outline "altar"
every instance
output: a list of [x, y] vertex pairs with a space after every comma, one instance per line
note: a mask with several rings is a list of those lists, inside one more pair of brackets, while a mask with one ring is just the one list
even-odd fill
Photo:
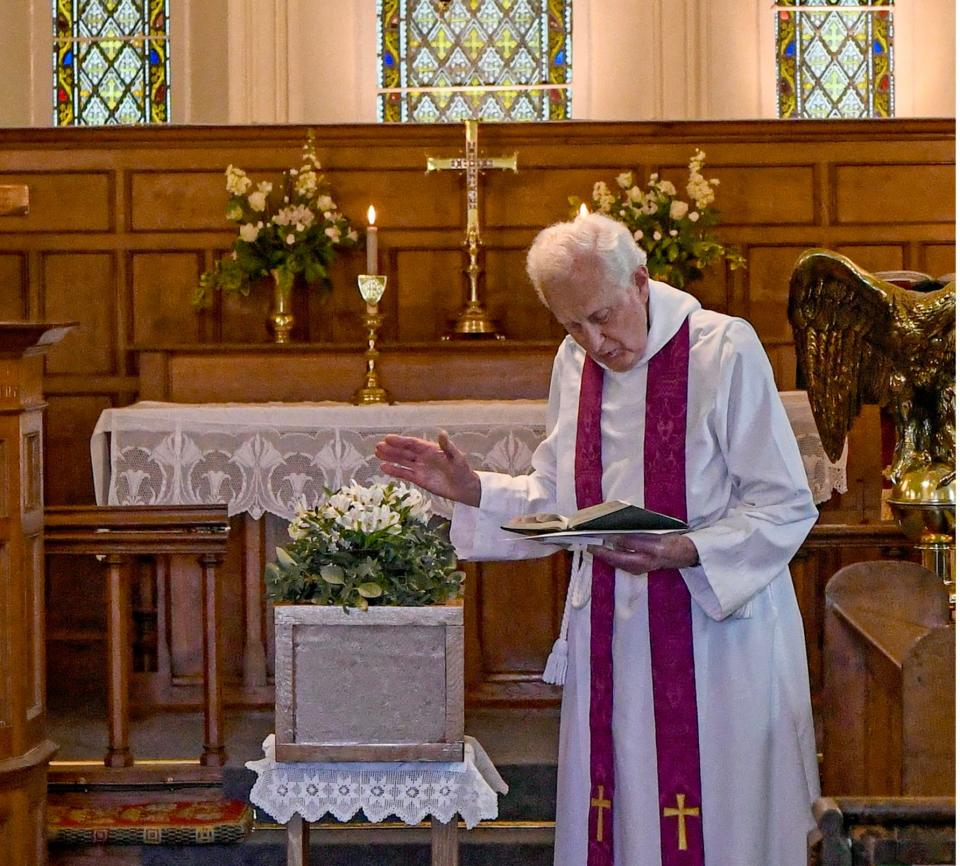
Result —
[[[373, 448], [390, 431], [432, 439], [445, 429], [477, 469], [519, 474], [531, 471], [531, 456], [545, 433], [546, 400], [433, 401], [367, 406], [333, 403], [190, 404], [147, 401], [102, 412], [90, 442], [97, 503], [116, 505], [226, 504], [230, 516], [241, 523], [242, 550], [227, 563], [223, 573], [227, 678], [239, 679], [243, 685], [232, 701], [270, 704], [273, 638], [263, 588], [263, 566], [284, 539], [284, 526], [301, 499], [313, 506], [326, 488], [383, 478]], [[474, 699], [549, 699], [554, 693], [538, 677], [560, 621], [567, 571], [563, 553], [546, 559], [519, 563], [469, 563], [465, 611], [467, 622], [467, 683]], [[197, 673], [192, 622], [197, 618], [186, 563], [172, 562], [158, 571], [156, 581], [156, 632], [161, 643], [156, 656], [168, 667], [155, 672], [162, 689], [152, 689], [155, 701], [172, 702], [175, 685], [191, 685]], [[818, 504], [846, 489], [846, 452], [833, 464], [823, 451], [805, 392], [789, 391], [780, 393], [799, 445], [811, 490]], [[453, 509], [447, 500], [434, 500], [434, 510], [448, 517]]]

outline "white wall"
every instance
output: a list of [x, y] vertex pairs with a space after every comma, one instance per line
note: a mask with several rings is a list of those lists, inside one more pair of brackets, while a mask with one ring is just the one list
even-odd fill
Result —
[[[179, 123], [325, 123], [374, 122], [376, 114], [376, 31], [375, 0], [171, 0], [173, 119]], [[574, 116], [583, 120], [734, 119], [776, 117], [774, 14], [770, 0], [573, 0]], [[955, 0], [895, 0], [895, 100], [897, 116], [955, 116]], [[0, 0], [0, 126], [50, 125], [51, 109], [49, 0]]]

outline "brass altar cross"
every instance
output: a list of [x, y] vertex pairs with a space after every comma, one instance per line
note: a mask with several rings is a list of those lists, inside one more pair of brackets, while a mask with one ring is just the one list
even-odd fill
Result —
[[596, 842], [603, 842], [603, 810], [612, 808], [612, 802], [604, 797], [604, 785], [599, 785], [597, 789], [598, 793], [597, 797], [591, 799], [590, 803], [591, 807], [597, 808]]
[[678, 820], [678, 850], [687, 851], [686, 817], [699, 817], [700, 813], [699, 807], [693, 806], [689, 808], [685, 808], [685, 794], [679, 793], [676, 796], [677, 808], [665, 807], [663, 810], [663, 817], [676, 817]]
[[517, 171], [517, 155], [496, 157], [480, 157], [478, 147], [478, 122], [474, 120], [465, 120], [465, 145], [464, 156], [450, 157], [427, 157], [427, 172], [448, 170], [463, 171], [466, 176], [467, 200], [467, 231], [464, 243], [468, 248], [469, 262], [467, 272], [470, 284], [470, 296], [467, 304], [458, 317], [454, 330], [455, 336], [498, 336], [495, 328], [479, 300], [478, 279], [481, 270], [478, 261], [481, 246], [479, 216], [479, 177], [482, 170], [497, 169]]

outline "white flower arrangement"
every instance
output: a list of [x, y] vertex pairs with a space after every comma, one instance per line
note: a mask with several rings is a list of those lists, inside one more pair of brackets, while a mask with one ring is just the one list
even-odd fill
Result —
[[464, 575], [457, 567], [455, 552], [445, 534], [446, 522], [432, 516], [429, 503], [421, 492], [400, 482], [364, 486], [354, 482], [335, 491], [327, 491], [323, 500], [311, 509], [302, 498], [288, 527], [291, 544], [277, 548], [277, 562], [267, 564], [266, 579], [269, 594], [274, 600], [365, 608], [371, 604], [417, 606], [443, 603], [461, 594]]
[[290, 290], [297, 275], [302, 273], [305, 283], [329, 290], [327, 272], [338, 247], [348, 247], [357, 244], [358, 234], [333, 200], [316, 154], [313, 132], [304, 146], [301, 166], [284, 172], [280, 186], [274, 195], [274, 184], [267, 181], [253, 182], [243, 169], [230, 165], [225, 172], [228, 200], [225, 213], [227, 219], [238, 224], [238, 236], [230, 253], [202, 275], [193, 301], [198, 307], [208, 303], [211, 288], [248, 295], [251, 283], [272, 274], [284, 292]]
[[[715, 178], [707, 179], [702, 173], [706, 153], [698, 149], [690, 159], [686, 191], [689, 201], [679, 198], [677, 188], [671, 181], [660, 178], [658, 173], [651, 174], [644, 190], [635, 183], [633, 172], [624, 171], [615, 178], [617, 192], [612, 191], [606, 182], [598, 181], [593, 185], [592, 198], [594, 209], [624, 223], [631, 231], [636, 242], [647, 254], [647, 267], [651, 275], [678, 288], [702, 276], [704, 269], [719, 260], [726, 260], [731, 270], [745, 266], [745, 260], [737, 248], [723, 245], [709, 229], [717, 223], [718, 213], [712, 206], [719, 180]], [[571, 215], [576, 215], [581, 203], [579, 197], [571, 196], [568, 200], [571, 206]]]

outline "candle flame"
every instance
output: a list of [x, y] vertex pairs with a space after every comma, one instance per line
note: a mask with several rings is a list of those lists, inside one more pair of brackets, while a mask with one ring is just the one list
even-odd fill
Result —
[[586, 203], [581, 203], [580, 208], [579, 206], [578, 216], [581, 217], [587, 216], [589, 213]]
[[375, 224], [376, 216], [376, 210], [372, 204], [368, 207], [367, 216], [368, 222], [371, 226]]

